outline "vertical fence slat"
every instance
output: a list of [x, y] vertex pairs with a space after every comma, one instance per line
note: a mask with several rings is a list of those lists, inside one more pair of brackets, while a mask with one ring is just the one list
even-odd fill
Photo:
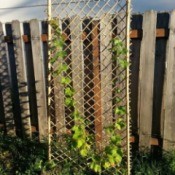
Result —
[[[137, 105], [138, 99], [138, 93], [139, 75], [139, 69], [140, 59], [140, 55], [141, 39], [132, 39], [131, 42], [132, 43], [131, 48], [130, 62], [131, 62], [130, 68], [131, 74], [130, 80], [131, 82], [130, 86], [131, 92], [130, 96], [131, 102], [130, 107], [131, 105], [131, 121], [132, 133], [133, 135], [137, 135], [138, 133], [138, 103]], [[131, 25], [131, 29], [142, 29], [142, 24], [143, 16], [141, 15], [133, 15]]]
[[164, 140], [163, 147], [165, 150], [170, 149], [175, 145], [175, 102], [175, 77], [174, 79], [175, 71], [175, 50], [174, 46], [175, 42], [175, 22], [174, 24], [175, 18], [175, 11], [172, 11], [170, 18], [169, 27], [170, 31], [169, 38], [167, 45], [166, 56], [166, 63], [167, 65], [166, 70], [165, 87], [165, 91], [164, 104], [165, 110], [164, 129]]
[[[8, 57], [9, 65], [10, 78], [10, 82], [12, 93], [12, 100], [14, 119], [16, 132], [17, 136], [18, 136], [22, 137], [22, 129], [21, 112], [19, 98], [19, 93], [17, 79], [17, 71], [15, 59], [14, 43], [10, 41], [11, 42], [7, 42]], [[5, 25], [6, 33], [8, 36], [12, 36], [12, 27], [11, 23], [6, 23]]]
[[[55, 78], [54, 79], [54, 97], [55, 109], [56, 125], [57, 133], [58, 135], [63, 134], [66, 132], [66, 128], [65, 125], [66, 127], [65, 116], [66, 118], [65, 114], [65, 110], [64, 93], [64, 87], [61, 83], [61, 77], [62, 75]], [[55, 70], [63, 64], [63, 60], [59, 59], [58, 60], [53, 66], [53, 70], [54, 68]], [[60, 19], [58, 22], [59, 25], [61, 30], [62, 30], [62, 22]]]
[[139, 125], [140, 145], [142, 147], [149, 147], [150, 145], [150, 141], [152, 130], [152, 120], [153, 100], [153, 93], [154, 73], [155, 54], [156, 34], [156, 22], [157, 16], [156, 12], [152, 11], [147, 11], [143, 16], [143, 37], [141, 47], [140, 62], [140, 66], [139, 93], [139, 111], [140, 127]]
[[[103, 127], [108, 126], [111, 124], [112, 124], [113, 118], [112, 96], [112, 55], [110, 50], [112, 46], [111, 44], [112, 34], [112, 19], [111, 15], [107, 14], [105, 14], [101, 17], [100, 22], [100, 61], [101, 81], [101, 93], [102, 113], [102, 123]], [[103, 138], [104, 136], [103, 140], [104, 140], [108, 139], [104, 137], [106, 137], [104, 134]]]
[[23, 53], [22, 40], [20, 26], [20, 22], [18, 21], [13, 21], [12, 24], [13, 39], [15, 55], [17, 72], [18, 87], [19, 93], [19, 97], [21, 110], [21, 115], [23, 131], [24, 135], [31, 136], [31, 129], [30, 114], [30, 110], [28, 92], [27, 78], [26, 69], [26, 65], [27, 67]]
[[[39, 132], [38, 131], [38, 123], [37, 110], [36, 93], [35, 82], [34, 73], [33, 62], [32, 49], [31, 42], [25, 42], [24, 45], [24, 53], [26, 60], [27, 68], [26, 72], [27, 70], [28, 87], [29, 93], [29, 97], [30, 109], [31, 117], [32, 133], [35, 131]], [[26, 35], [30, 36], [30, 26], [28, 22], [24, 22], [26, 23], [23, 23], [23, 27], [24, 35]]]
[[46, 93], [46, 85], [45, 78], [44, 63], [42, 55], [41, 40], [41, 36], [40, 32], [39, 21], [35, 19], [34, 19], [30, 21], [31, 39], [32, 48], [33, 56], [34, 72], [35, 78], [36, 94], [38, 113], [38, 119], [39, 129], [40, 139], [42, 139], [45, 137], [47, 137], [47, 112]]
[[0, 23], [0, 42], [1, 40], [0, 47], [0, 79], [2, 90], [2, 97], [4, 110], [5, 120], [5, 126], [7, 134], [14, 135], [15, 135], [14, 124], [14, 119], [12, 103], [12, 98], [10, 84], [9, 66], [8, 63], [7, 55], [6, 50], [7, 52], [6, 44], [4, 41], [4, 35], [2, 23]]
[[94, 95], [94, 107], [95, 125], [95, 136], [96, 144], [97, 148], [100, 148], [100, 145], [102, 141], [102, 114], [101, 97], [101, 89], [100, 72], [100, 58], [99, 41], [99, 30], [98, 25], [99, 27], [99, 22], [97, 21], [93, 21], [92, 28], [92, 38], [93, 56], [93, 77], [94, 89], [93, 87]]
[[[156, 41], [156, 49], [155, 60], [155, 64], [154, 87], [153, 106], [153, 112], [152, 133], [153, 137], [159, 138], [162, 137], [163, 133], [163, 128], [160, 128], [164, 125], [162, 125], [163, 119], [163, 113], [164, 107], [162, 106], [163, 102], [163, 88], [164, 84], [165, 68], [165, 60], [166, 50], [167, 38], [163, 37], [165, 38], [157, 38]], [[158, 13], [157, 18], [157, 28], [163, 28], [167, 30], [169, 26], [168, 27], [169, 21], [169, 13]]]
[[73, 88], [75, 91], [74, 99], [75, 99], [76, 104], [76, 108], [80, 113], [80, 114], [84, 116], [84, 85], [83, 87], [84, 81], [84, 66], [83, 49], [82, 30], [82, 19], [78, 16], [74, 16], [70, 21], [71, 39], [71, 47], [72, 53], [71, 51], [72, 65], [72, 74]]

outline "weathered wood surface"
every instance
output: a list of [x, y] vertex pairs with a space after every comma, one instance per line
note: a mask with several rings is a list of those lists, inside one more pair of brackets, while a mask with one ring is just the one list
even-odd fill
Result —
[[164, 106], [165, 109], [164, 114], [164, 132], [163, 137], [164, 141], [163, 145], [164, 149], [171, 149], [175, 147], [175, 106], [174, 108], [175, 104], [175, 76], [174, 78], [175, 72], [175, 50], [174, 46], [175, 40], [175, 22], [174, 24], [175, 18], [175, 11], [172, 11], [171, 15], [170, 16], [169, 29], [170, 27], [170, 35], [167, 43], [166, 56], [166, 70], [165, 87]]
[[[110, 49], [112, 48], [112, 43], [111, 43], [113, 31], [112, 33], [112, 16], [108, 14], [104, 14], [106, 15], [102, 15], [100, 21], [100, 65], [101, 85], [101, 95], [102, 119], [102, 123], [103, 129], [113, 123], [113, 102], [112, 98], [113, 88], [112, 71], [113, 73], [112, 66], [112, 54]], [[102, 137], [103, 142], [107, 141], [107, 139], [106, 134], [103, 134], [103, 139]], [[105, 133], [104, 130], [103, 133]]]
[[14, 123], [14, 118], [12, 102], [12, 98], [10, 81], [9, 66], [9, 62], [7, 56], [7, 49], [6, 45], [4, 41], [4, 33], [2, 23], [0, 23], [0, 60], [0, 81], [1, 87], [2, 99], [4, 111], [4, 118], [3, 116], [5, 132], [8, 134], [12, 135], [16, 135]]
[[[61, 81], [61, 77], [65, 75], [62, 74], [57, 77], [53, 78], [54, 97], [55, 112], [56, 122], [56, 126], [57, 134], [60, 135], [65, 133], [66, 131], [65, 110], [65, 104], [64, 97], [65, 99], [64, 92], [64, 86], [60, 83]], [[53, 70], [55, 70], [55, 71], [63, 64], [65, 64], [64, 61], [65, 58], [59, 58], [58, 56], [58, 62], [57, 60], [53, 66]], [[58, 23], [60, 27], [61, 31], [62, 29], [62, 21], [60, 20], [59, 19]]]
[[71, 34], [70, 32], [71, 40], [71, 50], [72, 68], [72, 76], [73, 88], [75, 91], [74, 98], [76, 102], [75, 107], [80, 113], [82, 115], [84, 115], [84, 75], [84, 61], [83, 52], [83, 48], [82, 31], [83, 33], [82, 26], [82, 20], [79, 16], [75, 16], [71, 18], [70, 23], [70, 28]]
[[101, 147], [102, 139], [102, 129], [103, 131], [102, 122], [102, 111], [101, 94], [101, 88], [100, 71], [100, 58], [99, 41], [99, 23], [98, 21], [94, 21], [92, 27], [92, 39], [93, 63], [93, 77], [94, 89], [93, 87], [94, 95], [94, 105], [95, 129], [95, 136], [97, 148], [99, 148]]
[[154, 74], [155, 54], [156, 34], [157, 13], [154, 11], [147, 11], [143, 16], [143, 37], [141, 47], [140, 59], [139, 90], [139, 135], [140, 139], [139, 143], [141, 147], [147, 147], [151, 146], [149, 144], [152, 132], [152, 121], [153, 101]]
[[[166, 49], [167, 39], [166, 37], [162, 38], [158, 38], [157, 36], [156, 43], [155, 61], [154, 72], [154, 86], [153, 107], [153, 111], [152, 118], [153, 116], [152, 123], [152, 135], [153, 137], [162, 138], [163, 136], [163, 121], [164, 121], [163, 117], [164, 107], [162, 106], [163, 102], [163, 91], [164, 83], [165, 69], [165, 65]], [[164, 28], [166, 31], [169, 27], [169, 13], [159, 13], [157, 16], [157, 28]]]
[[32, 137], [31, 136], [31, 128], [30, 115], [29, 98], [27, 82], [27, 75], [26, 62], [23, 53], [22, 37], [21, 36], [20, 22], [18, 21], [13, 21], [12, 24], [12, 30], [14, 47], [15, 55], [16, 66], [17, 72], [18, 88], [19, 92], [20, 108], [22, 124], [22, 127], [24, 136]]
[[31, 41], [33, 57], [34, 72], [35, 78], [36, 93], [37, 105], [38, 116], [39, 134], [41, 140], [45, 138], [48, 132], [47, 129], [47, 111], [46, 92], [46, 85], [44, 68], [41, 45], [39, 22], [39, 21], [35, 19], [30, 21], [31, 37]]

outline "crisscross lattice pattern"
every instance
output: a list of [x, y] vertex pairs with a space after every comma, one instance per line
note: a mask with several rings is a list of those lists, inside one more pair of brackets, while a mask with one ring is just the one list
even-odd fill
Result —
[[[62, 61], [58, 61], [49, 68], [53, 71], [56, 69], [62, 64], [66, 63], [69, 67], [66, 73], [66, 76], [71, 78], [70, 86], [74, 89], [75, 92], [73, 97], [76, 103], [75, 107], [84, 118], [85, 118], [87, 131], [94, 134], [96, 143], [93, 145], [105, 145], [108, 140], [105, 135], [104, 128], [114, 122], [118, 115], [114, 112], [117, 107], [125, 107], [127, 112], [127, 113], [122, 116], [128, 123], [128, 90], [128, 71], [124, 68], [119, 67], [117, 61], [114, 61], [112, 52], [111, 51], [112, 46], [111, 42], [112, 38], [118, 38], [128, 47], [128, 41], [129, 7], [130, 3], [126, 0], [51, 0], [50, 3], [51, 7], [49, 13], [49, 18], [56, 18], [59, 22], [61, 30], [65, 39], [65, 45], [64, 49], [68, 55]], [[60, 162], [66, 159], [75, 162], [79, 159], [76, 154], [73, 161], [71, 158], [72, 154], [64, 145], [62, 138], [65, 133], [69, 134], [74, 122], [71, 116], [72, 110], [65, 106], [65, 95], [64, 88], [60, 82], [61, 77], [59, 76], [50, 77], [49, 106], [50, 110], [50, 138], [51, 142], [50, 151], [51, 159], [56, 160]], [[129, 130], [129, 126], [121, 133], [120, 133], [123, 139], [123, 146], [127, 151], [127, 141]], [[79, 163], [79, 166], [84, 167], [83, 163]], [[56, 142], [59, 140], [63, 142]]]

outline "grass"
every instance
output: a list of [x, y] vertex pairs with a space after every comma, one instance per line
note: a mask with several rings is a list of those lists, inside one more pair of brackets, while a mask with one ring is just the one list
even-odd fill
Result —
[[[2, 134], [0, 134], [0, 175], [97, 175], [97, 174], [89, 170], [87, 166], [76, 166], [79, 164], [86, 165], [86, 160], [79, 159], [77, 155], [73, 155], [75, 159], [74, 163], [67, 159], [61, 164], [56, 164], [52, 162], [49, 163], [47, 160], [47, 143], [39, 143], [35, 140], [21, 140], [20, 138], [5, 136]], [[133, 158], [133, 164], [132, 175], [175, 175], [175, 151], [163, 152], [161, 156], [154, 156], [148, 151], [143, 151], [145, 152], [137, 153]], [[111, 175], [114, 173], [107, 172], [106, 174]]]
[[137, 153], [134, 157], [133, 160], [133, 164], [132, 175], [175, 175], [175, 151], [163, 152], [162, 155], [156, 156], [156, 157], [151, 154], [150, 152], [146, 151], [145, 151], [141, 153]]

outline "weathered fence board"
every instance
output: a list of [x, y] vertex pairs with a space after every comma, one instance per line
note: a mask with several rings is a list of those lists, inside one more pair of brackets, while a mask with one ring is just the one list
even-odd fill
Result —
[[[163, 98], [163, 87], [164, 83], [165, 67], [165, 56], [166, 50], [167, 38], [165, 37], [161, 38], [157, 37], [156, 40], [156, 50], [155, 55], [154, 82], [154, 87], [153, 106], [153, 113], [152, 118], [153, 116], [152, 127], [152, 136], [158, 138], [162, 138], [163, 134], [162, 121], [163, 123], [163, 108], [162, 104]], [[161, 13], [157, 15], [157, 28], [164, 28], [166, 31], [168, 28], [169, 18], [169, 14], [167, 13]]]
[[[112, 19], [111, 15], [104, 14], [106, 15], [103, 15], [101, 20], [100, 21], [100, 65], [101, 71], [100, 69], [101, 79], [101, 94], [102, 114], [102, 122], [103, 128], [110, 125], [113, 121], [113, 112], [112, 97], [113, 89], [112, 84], [113, 86], [112, 73], [112, 54], [110, 50], [112, 47], [112, 43], [111, 43], [113, 31], [112, 33]], [[104, 141], [107, 139], [104, 133], [103, 135], [103, 139]]]
[[[38, 116], [38, 120], [40, 139], [43, 139], [47, 134], [47, 111], [46, 92], [46, 84], [44, 71], [44, 67], [42, 54], [40, 34], [39, 21], [35, 19], [30, 21], [31, 37], [31, 41], [33, 57], [34, 72], [35, 78], [36, 94], [37, 104]], [[44, 126], [46, 127], [43, 127]]]
[[[17, 76], [13, 76], [13, 75], [17, 75], [17, 70], [15, 58], [15, 54], [13, 42], [8, 42], [7, 44], [7, 48], [8, 60], [9, 66], [10, 82], [11, 94], [13, 110], [15, 126], [16, 126], [16, 134], [21, 137], [22, 137], [22, 129], [21, 112], [19, 98], [19, 92], [18, 85]], [[8, 35], [12, 35], [12, 27], [11, 23], [7, 23], [6, 25], [5, 23], [5, 28], [7, 36]]]
[[18, 87], [19, 92], [20, 108], [22, 124], [22, 127], [24, 135], [31, 136], [31, 130], [30, 115], [28, 91], [27, 80], [26, 64], [25, 59], [23, 53], [22, 39], [21, 35], [20, 22], [18, 21], [13, 21], [12, 24], [12, 29], [14, 48], [15, 56], [17, 73]]
[[[54, 100], [55, 110], [56, 121], [56, 125], [57, 133], [60, 134], [64, 134], [66, 130], [65, 111], [64, 91], [64, 88], [62, 84], [61, 86], [61, 76], [63, 76], [64, 75], [59, 75], [59, 76], [54, 78], [53, 87], [54, 85], [54, 98], [55, 96]], [[56, 71], [62, 64], [64, 64], [63, 60], [62, 59], [58, 59], [58, 61], [53, 65], [53, 69]], [[62, 30], [62, 23], [60, 19], [58, 22], [61, 30]]]
[[7, 54], [6, 52], [7, 48], [5, 43], [4, 40], [4, 35], [3, 26], [1, 22], [0, 24], [0, 42], [1, 40], [0, 47], [0, 79], [2, 96], [4, 111], [4, 115], [3, 119], [5, 119], [4, 124], [5, 122], [5, 127], [4, 125], [5, 130], [7, 133], [8, 134], [16, 135], [14, 124], [14, 118], [12, 102], [11, 94], [10, 81], [9, 67], [9, 63], [7, 58]]
[[174, 24], [175, 18], [175, 12], [174, 10], [171, 14], [170, 18], [169, 27], [170, 31], [168, 43], [167, 42], [166, 59], [167, 65], [166, 70], [165, 89], [164, 105], [165, 109], [164, 124], [164, 137], [163, 135], [164, 143], [164, 149], [171, 149], [175, 144], [175, 106], [174, 108], [175, 104], [175, 80], [174, 76], [175, 72], [175, 51], [174, 47], [175, 39], [175, 22]]
[[140, 61], [140, 68], [139, 89], [139, 114], [140, 130], [139, 128], [140, 134], [139, 132], [140, 140], [140, 146], [148, 147], [149, 145], [150, 140], [152, 131], [152, 120], [153, 100], [153, 92], [154, 72], [155, 54], [156, 34], [156, 22], [157, 16], [156, 12], [152, 11], [151, 11], [144, 13], [143, 20], [143, 37], [141, 46]]
[[71, 52], [72, 66], [72, 74], [73, 88], [75, 91], [74, 98], [76, 102], [75, 106], [78, 111], [83, 115], [84, 115], [84, 93], [84, 64], [83, 47], [82, 32], [83, 34], [82, 25], [82, 20], [79, 16], [75, 16], [70, 20], [71, 42], [71, 50], [73, 50], [72, 54]]

